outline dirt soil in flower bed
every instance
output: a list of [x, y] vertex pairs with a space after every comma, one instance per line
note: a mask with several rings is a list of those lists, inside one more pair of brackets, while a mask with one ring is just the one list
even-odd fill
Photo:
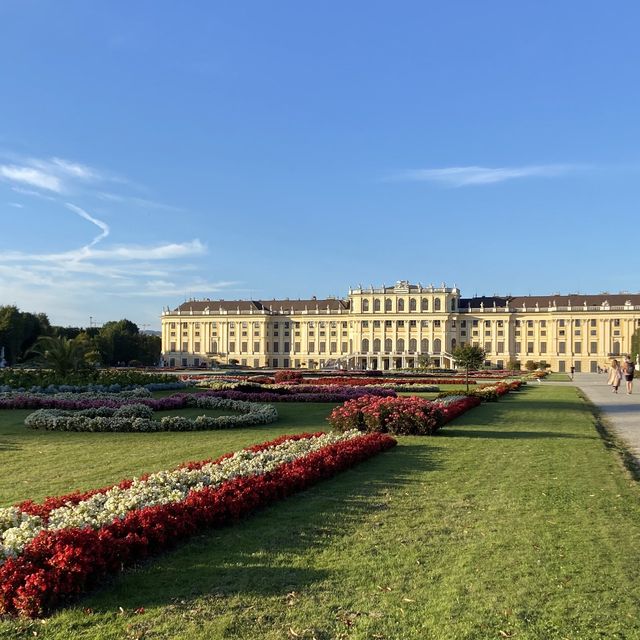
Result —
[[[400, 640], [574, 639], [578, 640], [640, 638], [640, 488], [621, 466], [614, 447], [605, 445], [589, 408], [573, 387], [535, 386], [479, 407], [452, 422], [433, 438], [402, 438], [397, 449], [270, 508], [233, 527], [202, 536], [174, 551], [117, 579], [97, 593], [46, 622], [0, 622], [0, 638], [46, 638], [50, 639], [173, 638], [308, 638], [382, 638]], [[100, 434], [104, 448], [73, 442], [84, 434], [22, 433], [10, 421], [21, 411], [0, 413], [0, 462], [10, 466], [0, 477], [2, 504], [76, 488], [81, 475], [85, 489], [189, 459], [205, 458], [290, 431], [297, 422], [301, 431], [322, 428], [330, 406], [283, 405], [278, 425], [223, 433], [153, 434], [142, 457], [134, 434]], [[52, 488], [58, 469], [64, 486]]]

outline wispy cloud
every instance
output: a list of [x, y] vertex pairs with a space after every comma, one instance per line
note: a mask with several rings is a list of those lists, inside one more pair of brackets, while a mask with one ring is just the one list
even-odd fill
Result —
[[0, 164], [0, 178], [13, 184], [26, 185], [58, 193], [63, 192], [63, 184], [59, 177], [55, 175], [33, 167], [8, 164]]
[[534, 177], [556, 177], [576, 171], [584, 167], [568, 164], [550, 164], [546, 165], [532, 165], [517, 167], [498, 167], [494, 168], [477, 166], [463, 166], [432, 169], [422, 169], [408, 170], [394, 175], [391, 179], [410, 181], [422, 181], [439, 183], [448, 186], [457, 187], [494, 184], [515, 179]]

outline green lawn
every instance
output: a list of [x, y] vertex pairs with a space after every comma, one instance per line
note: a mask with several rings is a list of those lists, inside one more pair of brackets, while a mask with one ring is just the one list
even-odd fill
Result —
[[[624, 472], [615, 453], [598, 435], [592, 413], [573, 387], [530, 385], [527, 390], [481, 406], [455, 421], [434, 438], [403, 438], [399, 447], [233, 526], [201, 535], [173, 551], [119, 577], [45, 623], [8, 621], [0, 624], [0, 637], [86, 638], [362, 639], [582, 639], [640, 638], [640, 493], [637, 483]], [[322, 428], [328, 405], [280, 405], [282, 420], [276, 425], [244, 430], [186, 434], [67, 434], [25, 432], [19, 422], [26, 412], [2, 412], [0, 448], [2, 502], [99, 485], [189, 459], [200, 459], [285, 432]]]

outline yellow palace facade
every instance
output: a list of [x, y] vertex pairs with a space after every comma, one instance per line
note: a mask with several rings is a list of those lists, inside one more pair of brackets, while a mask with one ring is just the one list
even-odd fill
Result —
[[435, 366], [452, 367], [455, 347], [470, 343], [482, 347], [486, 353], [487, 364], [500, 368], [507, 366], [510, 361], [545, 361], [556, 371], [595, 371], [611, 359], [631, 352], [631, 340], [635, 331], [640, 331], [640, 294], [561, 295], [463, 298], [458, 287], [416, 285], [401, 281], [392, 286], [350, 289], [346, 299], [270, 300], [190, 300], [172, 310], [168, 308], [162, 312], [162, 357], [167, 366], [199, 367], [215, 363], [236, 363], [248, 367], [311, 368], [333, 367], [388, 370], [414, 367], [427, 358]]

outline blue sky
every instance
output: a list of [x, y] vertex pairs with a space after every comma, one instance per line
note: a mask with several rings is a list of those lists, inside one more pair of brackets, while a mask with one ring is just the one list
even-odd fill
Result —
[[640, 193], [640, 37], [640, 6], [634, 2], [294, 2], [111, 2], [3, 0], [0, 11], [0, 303], [48, 313], [54, 323], [85, 325], [124, 317], [157, 329], [163, 305], [176, 306], [187, 297], [258, 298], [345, 295], [349, 286], [390, 284], [398, 280], [460, 286], [464, 295], [639, 290], [638, 205]]

